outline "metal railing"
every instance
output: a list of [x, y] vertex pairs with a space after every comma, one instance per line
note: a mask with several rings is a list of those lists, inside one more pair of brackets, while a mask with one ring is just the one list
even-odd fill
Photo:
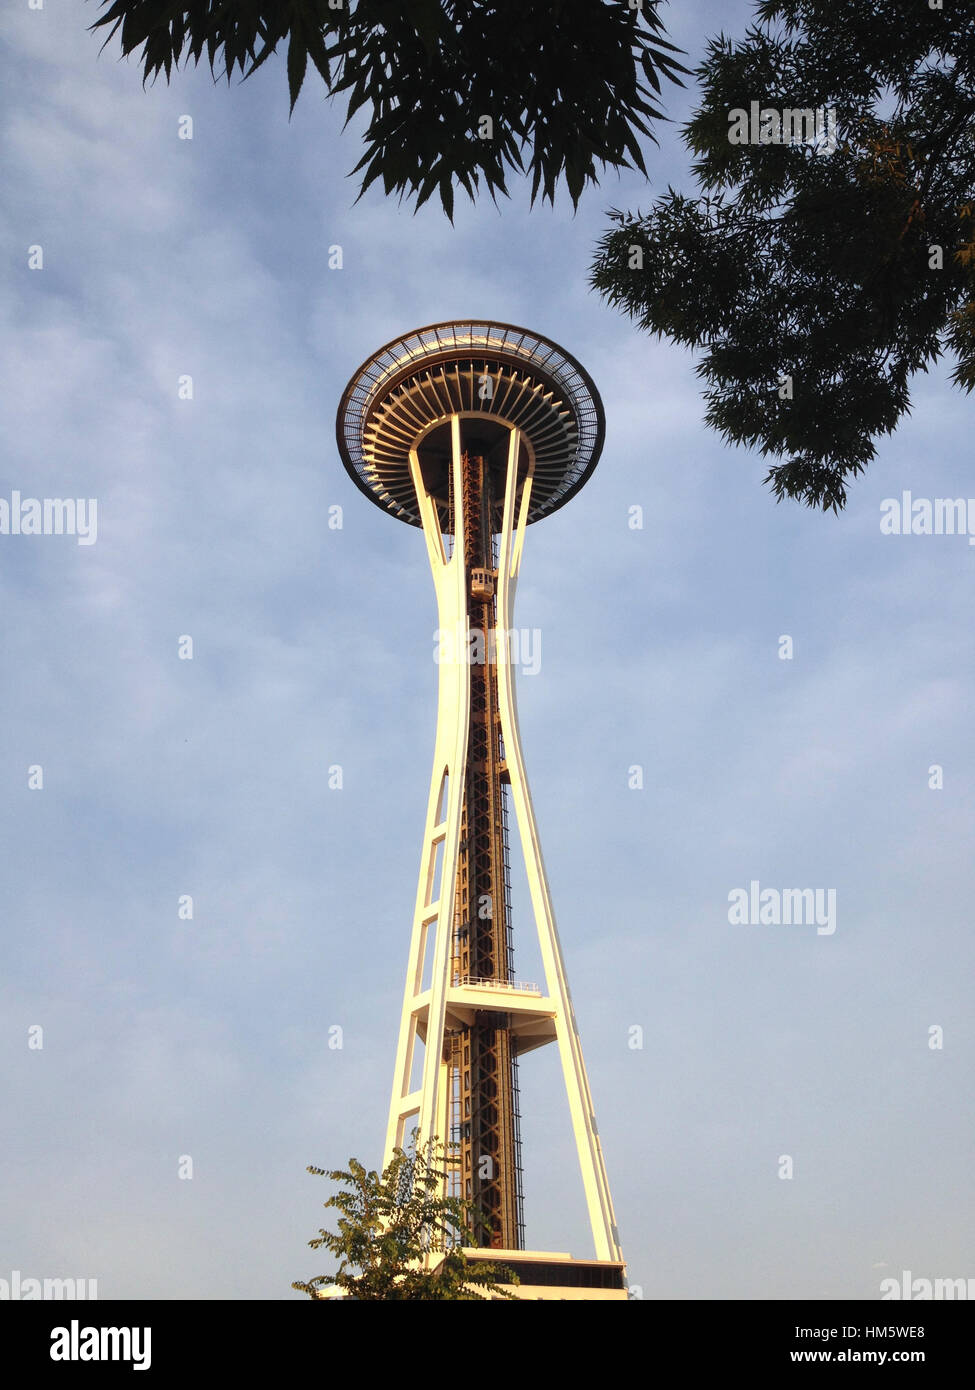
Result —
[[482, 988], [488, 988], [500, 991], [526, 993], [541, 995], [541, 989], [536, 983], [505, 981], [488, 978], [466, 976], [457, 976], [454, 982], [455, 987], [463, 987], [470, 986]]

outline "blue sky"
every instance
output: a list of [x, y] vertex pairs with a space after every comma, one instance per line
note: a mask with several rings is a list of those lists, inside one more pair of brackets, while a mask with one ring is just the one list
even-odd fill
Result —
[[[651, 178], [610, 175], [579, 204], [529, 209], [525, 186], [500, 206], [459, 204], [454, 228], [432, 205], [415, 215], [372, 190], [353, 207], [359, 141], [310, 76], [290, 123], [283, 60], [230, 89], [192, 68], [143, 91], [139, 70], [85, 31], [97, 8], [50, 0], [4, 13], [3, 377], [0, 496], [97, 498], [98, 540], [1, 534], [0, 811], [3, 827], [0, 1071], [4, 1142], [0, 1275], [97, 1278], [100, 1297], [291, 1299], [290, 1282], [328, 1268], [306, 1245], [322, 1223], [327, 1184], [303, 1170], [381, 1158], [433, 740], [435, 607], [421, 535], [371, 508], [343, 472], [334, 443], [335, 408], [351, 372], [386, 340], [434, 320], [483, 316], [522, 325], [560, 341], [593, 375], [607, 410], [606, 449], [585, 490], [529, 533], [515, 620], [542, 633], [541, 670], [519, 683], [524, 750], [630, 1278], [646, 1298], [877, 1298], [883, 1277], [972, 1275], [972, 593], [975, 551], [962, 536], [882, 535], [883, 499], [972, 495], [970, 406], [940, 371], [915, 382], [913, 411], [834, 517], [775, 502], [761, 483], [767, 464], [706, 431], [692, 355], [644, 336], [587, 290], [588, 266], [609, 207], [643, 207], [670, 182], [690, 186], [675, 126], [646, 149]], [[521, 1066], [529, 1245], [589, 1255], [589, 1240], [555, 1055], [533, 1052]], [[835, 890], [837, 928], [729, 923], [729, 893], [750, 885]], [[668, 32], [697, 62], [709, 33], [742, 31], [751, 9], [739, 3], [665, 9]], [[518, 974], [538, 979], [528, 919], [515, 900]], [[670, 91], [667, 112], [681, 120], [694, 96]]]

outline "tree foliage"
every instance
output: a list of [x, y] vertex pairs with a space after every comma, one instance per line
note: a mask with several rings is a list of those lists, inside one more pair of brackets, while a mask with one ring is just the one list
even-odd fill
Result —
[[[336, 1274], [293, 1283], [292, 1287], [317, 1299], [320, 1289], [333, 1285], [359, 1301], [466, 1301], [515, 1298], [497, 1282], [518, 1283], [517, 1275], [496, 1265], [467, 1259], [460, 1246], [474, 1243], [472, 1227], [478, 1214], [468, 1201], [446, 1195], [443, 1145], [433, 1145], [429, 1151], [416, 1147], [415, 1138], [409, 1150], [397, 1149], [381, 1175], [350, 1158], [348, 1170], [326, 1171], [312, 1166], [306, 1171], [344, 1185], [347, 1190], [333, 1194], [323, 1205], [339, 1212], [337, 1233], [324, 1230], [308, 1243], [313, 1249], [324, 1248], [340, 1259]], [[424, 1268], [424, 1256], [431, 1250], [444, 1253], [436, 1268]]]
[[596, 165], [645, 169], [638, 135], [654, 138], [647, 122], [662, 116], [655, 103], [662, 77], [679, 83], [683, 69], [657, 15], [657, 0], [632, 8], [621, 0], [551, 0], [535, 7], [516, 0], [337, 0], [175, 0], [100, 0], [106, 10], [91, 27], [108, 29], [106, 45], [118, 32], [123, 55], [139, 52], [145, 82], [164, 71], [168, 81], [182, 59], [208, 62], [214, 76], [251, 75], [287, 40], [287, 71], [292, 111], [311, 60], [331, 95], [347, 95], [347, 121], [363, 106], [370, 112], [364, 154], [352, 173], [362, 172], [361, 192], [380, 179], [386, 192], [414, 198], [417, 208], [438, 190], [445, 211], [452, 218], [455, 185], [462, 186], [473, 201], [482, 178], [492, 197], [507, 193], [506, 173], [531, 173], [533, 203], [539, 192], [551, 202], [562, 178], [575, 206], [585, 185], [596, 182]]
[[[780, 461], [765, 475], [775, 494], [834, 511], [846, 504], [847, 484], [875, 455], [878, 436], [892, 432], [910, 406], [909, 379], [948, 351], [955, 355], [954, 383], [971, 392], [975, 378], [975, 7], [946, 1], [942, 11], [915, 0], [861, 0], [854, 6], [830, 0], [762, 0], [755, 24], [740, 43], [719, 35], [698, 72], [704, 101], [684, 131], [700, 193], [692, 198], [670, 188], [646, 214], [614, 211], [592, 267], [591, 284], [651, 332], [704, 352], [696, 369], [705, 382], [706, 421], [730, 442], [752, 446]], [[769, 118], [759, 144], [731, 143], [731, 113], [756, 103], [775, 112], [825, 108], [818, 139], [775, 142], [776, 121]], [[831, 148], [826, 109], [836, 114], [835, 148]]]

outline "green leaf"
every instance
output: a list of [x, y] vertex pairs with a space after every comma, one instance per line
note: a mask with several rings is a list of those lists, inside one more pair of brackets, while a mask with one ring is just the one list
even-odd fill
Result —
[[297, 35], [292, 34], [288, 50], [287, 67], [290, 97], [290, 114], [292, 113], [300, 92], [306, 71], [308, 54], [307, 48]]

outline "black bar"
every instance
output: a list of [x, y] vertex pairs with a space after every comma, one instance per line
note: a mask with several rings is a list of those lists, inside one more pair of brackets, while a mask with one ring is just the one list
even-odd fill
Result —
[[[193, 1373], [220, 1372], [222, 1385], [235, 1371], [253, 1380], [256, 1372], [273, 1368], [277, 1385], [296, 1375], [329, 1381], [369, 1369], [379, 1374], [384, 1355], [362, 1339], [362, 1329], [393, 1316], [397, 1328], [433, 1337], [443, 1334], [442, 1314], [428, 1323], [398, 1322], [399, 1315], [365, 1310], [347, 1301], [313, 1300], [297, 1295], [275, 1302], [28, 1301], [0, 1303], [0, 1327], [7, 1368], [16, 1367], [18, 1385], [70, 1384], [76, 1377], [136, 1376], [135, 1384], [186, 1385]], [[610, 1336], [602, 1345], [603, 1373], [629, 1365], [652, 1378], [654, 1371], [721, 1372], [746, 1378], [754, 1370], [788, 1374], [794, 1370], [840, 1365], [909, 1375], [933, 1369], [943, 1375], [967, 1363], [975, 1322], [967, 1302], [822, 1301], [818, 1302], [695, 1302], [630, 1300], [626, 1310], [618, 1302], [586, 1317], [587, 1324]], [[121, 1327], [140, 1331], [139, 1341], [129, 1340], [130, 1360], [52, 1360], [52, 1349], [101, 1351], [102, 1339], [84, 1330]], [[552, 1353], [577, 1359], [579, 1339], [588, 1341], [588, 1327], [542, 1312], [543, 1328], [551, 1315], [568, 1334], [546, 1344], [546, 1375]], [[149, 1365], [140, 1372], [134, 1366], [135, 1352], [145, 1353], [144, 1328], [150, 1328]], [[519, 1313], [515, 1304], [505, 1303], [501, 1317], [531, 1317], [536, 1329], [538, 1314]], [[499, 1315], [482, 1307], [475, 1317], [495, 1321]]]

